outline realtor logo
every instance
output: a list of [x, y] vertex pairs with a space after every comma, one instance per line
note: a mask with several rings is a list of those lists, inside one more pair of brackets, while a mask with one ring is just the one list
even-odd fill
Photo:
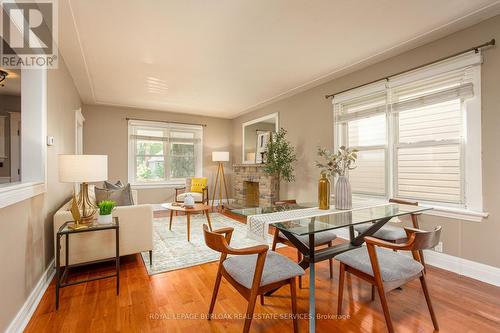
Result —
[[2, 40], [0, 48], [0, 66], [6, 68], [57, 68], [57, 61], [58, 57], [57, 52], [57, 7], [55, 2], [50, 0], [41, 1], [13, 0], [0, 0], [2, 15], [1, 34]]

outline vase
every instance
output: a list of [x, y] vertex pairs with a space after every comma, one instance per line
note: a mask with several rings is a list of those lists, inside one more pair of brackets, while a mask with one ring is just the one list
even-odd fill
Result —
[[346, 210], [352, 208], [352, 198], [351, 187], [348, 178], [345, 176], [339, 176], [335, 188], [335, 208], [341, 210]]
[[326, 173], [322, 173], [319, 181], [318, 188], [318, 197], [319, 209], [326, 210], [330, 209], [330, 182], [328, 178], [327, 177]]
[[194, 198], [191, 194], [187, 194], [184, 198], [184, 205], [186, 208], [190, 208], [194, 207], [195, 203], [195, 199]]

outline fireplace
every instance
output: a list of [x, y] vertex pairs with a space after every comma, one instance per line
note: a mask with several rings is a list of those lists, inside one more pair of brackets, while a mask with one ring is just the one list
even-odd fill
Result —
[[244, 181], [243, 184], [243, 191], [245, 195], [245, 207], [258, 207], [259, 205], [259, 182], [251, 181]]
[[234, 183], [234, 194], [235, 204], [248, 207], [265, 206], [270, 206], [274, 201], [277, 196], [276, 194], [277, 184], [275, 177], [271, 176], [264, 172], [264, 164], [239, 164], [233, 166]]

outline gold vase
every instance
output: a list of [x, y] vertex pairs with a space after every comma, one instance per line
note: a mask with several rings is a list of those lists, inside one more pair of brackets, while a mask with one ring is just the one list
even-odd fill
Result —
[[321, 177], [319, 181], [318, 188], [318, 195], [319, 209], [328, 210], [330, 207], [330, 182], [328, 178], [327, 177], [326, 173], [321, 173]]

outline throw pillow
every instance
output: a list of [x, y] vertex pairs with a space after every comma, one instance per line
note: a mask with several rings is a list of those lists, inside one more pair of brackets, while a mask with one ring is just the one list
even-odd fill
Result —
[[106, 181], [105, 180], [103, 185], [105, 189], [118, 189], [123, 187], [124, 186], [120, 180], [118, 180], [114, 185], [113, 183]]
[[192, 178], [191, 183], [191, 192], [195, 192], [202, 193], [207, 184], [207, 178], [203, 177], [204, 178]]
[[104, 200], [110, 200], [115, 202], [117, 206], [129, 206], [134, 204], [133, 201], [130, 184], [127, 184], [126, 186], [116, 189], [95, 188], [96, 202], [98, 203]]

